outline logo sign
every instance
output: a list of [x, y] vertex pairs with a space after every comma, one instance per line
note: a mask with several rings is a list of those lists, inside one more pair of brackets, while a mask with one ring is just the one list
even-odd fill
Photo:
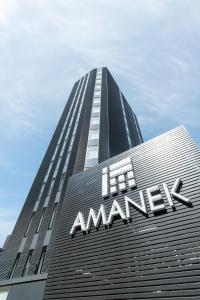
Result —
[[[117, 200], [113, 200], [112, 206], [108, 215], [105, 207], [102, 203], [97, 214], [96, 213], [93, 208], [90, 208], [86, 223], [83, 213], [79, 211], [72, 227], [70, 231], [70, 235], [74, 235], [77, 229], [82, 229], [80, 230], [87, 233], [90, 229], [93, 222], [95, 228], [99, 227], [101, 220], [103, 225], [110, 225], [113, 221], [116, 216], [120, 217], [122, 220], [126, 220], [131, 219], [131, 208], [135, 208], [143, 214], [148, 216], [148, 212], [145, 199], [145, 194], [149, 203], [150, 211], [154, 213], [160, 211], [166, 210], [166, 208], [163, 197], [164, 193], [168, 203], [171, 208], [175, 207], [173, 200], [175, 198], [183, 203], [190, 204], [190, 200], [181, 194], [180, 193], [180, 189], [182, 181], [179, 177], [175, 181], [170, 191], [166, 183], [160, 185], [156, 185], [147, 188], [143, 190], [138, 191], [140, 201], [139, 202], [125, 195], [124, 198], [124, 202], [125, 212], [121, 207]], [[127, 158], [120, 161], [107, 167], [102, 169], [102, 196], [105, 197], [130, 188], [136, 187], [136, 182], [134, 174], [133, 166], [130, 157]]]
[[128, 188], [135, 187], [136, 185], [135, 179], [134, 177], [133, 166], [130, 157], [127, 158], [122, 160], [109, 166], [109, 168], [105, 167], [102, 171], [102, 196], [105, 197], [109, 195], [110, 194], [114, 194], [120, 191], [126, 190]]

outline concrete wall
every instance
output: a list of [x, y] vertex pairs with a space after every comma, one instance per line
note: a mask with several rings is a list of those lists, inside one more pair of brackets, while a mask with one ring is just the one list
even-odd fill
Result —
[[44, 291], [45, 285], [45, 281], [38, 281], [36, 282], [32, 282], [19, 284], [13, 285], [10, 288], [10, 290], [8, 296], [6, 300], [42, 300], [43, 298]]

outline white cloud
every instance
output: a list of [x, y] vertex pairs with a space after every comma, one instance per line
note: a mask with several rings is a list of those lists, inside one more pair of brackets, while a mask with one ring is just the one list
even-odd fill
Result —
[[0, 0], [0, 25], [7, 25], [10, 19], [14, 14], [16, 10], [17, 4], [16, 0]]
[[[12, 78], [10, 82], [4, 80], [6, 90], [1, 89], [5, 95], [6, 108], [3, 109], [6, 119], [10, 119], [11, 130], [16, 126], [16, 132], [39, 130], [42, 117], [41, 111], [48, 103], [49, 109], [48, 119], [54, 113], [57, 101], [64, 105], [64, 92], [70, 89], [74, 80], [90, 69], [99, 65], [107, 65], [112, 71], [118, 75], [119, 80], [126, 80], [128, 88], [127, 95], [134, 94], [137, 89], [138, 98], [134, 98], [135, 103], [139, 102], [143, 110], [146, 104], [158, 110], [161, 116], [163, 101], [166, 105], [165, 115], [174, 116], [179, 114], [179, 106], [173, 115], [169, 103], [172, 95], [176, 94], [178, 99], [185, 104], [189, 101], [196, 105], [196, 101], [192, 98], [195, 90], [199, 85], [199, 73], [198, 46], [200, 22], [197, 17], [197, 12], [200, 8], [199, 2], [195, 0], [174, 1], [170, 0], [130, 0], [63, 1], [42, 0], [34, 1], [23, 1], [17, 5], [15, 1], [2, 1], [2, 15], [15, 15], [4, 28], [7, 37], [2, 45], [5, 61], [0, 62], [5, 70], [6, 78]], [[193, 115], [192, 105], [188, 105], [189, 116]], [[12, 85], [12, 90], [8, 92], [8, 84]], [[180, 10], [182, 18], [178, 17]]]
[[[33, 149], [37, 157], [36, 141], [46, 141], [48, 134], [52, 133], [74, 82], [86, 72], [97, 66], [108, 66], [111, 72], [141, 121], [143, 131], [145, 136], [152, 137], [160, 133], [161, 128], [165, 131], [181, 123], [188, 125], [194, 131], [199, 128], [200, 71], [200, 61], [199, 57], [200, 49], [200, 0], [76, 0], [72, 1], [60, 0], [24, 0], [20, 1], [0, 0], [0, 103], [1, 107], [0, 114], [1, 125], [0, 130], [3, 153], [8, 153], [18, 145], [19, 157], [23, 152], [26, 145]], [[9, 164], [15, 164], [6, 157], [5, 161]], [[24, 169], [21, 174], [26, 174], [30, 170]], [[34, 160], [33, 156], [29, 158]]]
[[6, 239], [7, 235], [12, 233], [13, 228], [15, 224], [15, 220], [17, 216], [16, 214], [11, 211], [13, 210], [7, 210], [3, 208], [1, 208], [0, 215], [0, 247], [2, 247]]
[[[11, 221], [6, 221], [6, 220], [4, 221], [0, 220], [0, 247], [3, 247], [3, 245], [5, 241], [7, 236], [12, 233], [13, 228], [15, 224], [15, 221], [13, 220]], [[17, 217], [15, 215], [14, 219]]]

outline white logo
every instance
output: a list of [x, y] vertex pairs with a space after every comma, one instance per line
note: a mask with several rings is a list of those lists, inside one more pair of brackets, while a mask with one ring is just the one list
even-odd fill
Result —
[[[127, 220], [131, 219], [131, 208], [135, 208], [143, 214], [148, 215], [148, 210], [153, 213], [160, 211], [167, 211], [166, 203], [164, 201], [163, 193], [165, 194], [165, 198], [172, 210], [175, 206], [173, 199], [173, 197], [182, 202], [186, 204], [191, 206], [191, 201], [180, 193], [180, 189], [182, 182], [180, 178], [177, 178], [172, 187], [170, 191], [166, 183], [155, 185], [144, 190], [139, 190], [139, 195], [140, 201], [136, 201], [126, 196], [124, 198], [124, 206], [118, 203], [116, 199], [113, 200], [112, 206], [108, 216], [105, 205], [102, 203], [97, 214], [93, 208], [90, 208], [86, 223], [83, 213], [79, 211], [72, 227], [69, 234], [73, 236], [78, 229], [84, 232], [89, 232], [92, 224], [93, 224], [95, 228], [98, 228], [101, 222], [104, 225], [110, 225], [113, 221], [116, 216], [120, 217], [123, 220]], [[150, 202], [149, 203], [149, 208], [147, 209], [146, 201]], [[147, 197], [147, 200], [145, 200], [145, 193]], [[164, 190], [161, 192], [161, 188]]]
[[135, 187], [136, 185], [133, 169], [133, 167], [130, 156], [127, 158], [122, 160], [109, 166], [102, 169], [102, 196], [105, 197], [109, 195], [110, 194], [114, 194], [120, 191], [126, 190], [128, 188]]

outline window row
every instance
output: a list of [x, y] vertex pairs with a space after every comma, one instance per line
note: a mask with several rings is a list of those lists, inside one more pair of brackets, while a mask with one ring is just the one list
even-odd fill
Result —
[[[46, 255], [47, 250], [47, 246], [44, 246], [42, 249], [38, 264], [37, 263], [36, 267], [34, 271], [34, 274], [39, 274], [43, 273], [43, 268]], [[32, 259], [33, 255], [33, 250], [30, 250], [27, 257], [22, 273], [22, 276], [27, 276], [30, 269]], [[21, 253], [18, 253], [15, 260], [13, 265], [12, 268], [11, 272], [10, 272], [8, 277], [11, 279], [14, 278], [14, 275], [18, 265], [21, 255]]]
[[[59, 144], [65, 131], [69, 118], [70, 115], [73, 108], [73, 113], [76, 109], [78, 101], [79, 103], [80, 96], [84, 83], [84, 79], [83, 79], [79, 81], [76, 91], [71, 104], [69, 111], [62, 129], [61, 134], [60, 136], [57, 144]], [[68, 131], [70, 130], [71, 126], [71, 121], [70, 123], [68, 127]], [[76, 105], [74, 109], [74, 106], [76, 100]], [[72, 121], [73, 117], [71, 117], [71, 119]]]
[[[45, 176], [44, 182], [46, 182], [49, 176], [50, 172], [52, 168], [53, 163], [59, 148], [61, 140], [64, 134], [69, 118], [71, 114], [72, 109], [74, 106], [75, 105], [75, 110], [74, 108], [73, 114], [74, 114], [78, 105], [78, 103], [80, 99], [81, 90], [82, 90], [84, 83], [84, 78], [81, 82], [80, 80], [77, 88], [72, 102], [62, 130], [58, 141], [54, 152], [49, 166], [47, 172]], [[55, 171], [56, 171], [60, 168], [59, 167], [61, 161], [61, 158], [64, 152], [65, 147], [67, 140], [71, 127], [73, 119], [73, 117], [72, 115], [70, 123], [68, 127], [64, 142], [62, 147], [59, 159], [57, 163]], [[40, 200], [43, 190], [41, 189], [38, 200]], [[75, 103], [75, 101], [76, 102], [76, 106]], [[78, 98], [77, 96], [78, 93]]]
[[87, 147], [86, 151], [85, 164], [85, 169], [86, 169], [95, 165], [98, 163], [99, 142], [100, 117], [101, 103], [101, 94], [102, 74], [102, 69], [97, 69], [96, 79], [95, 84], [93, 100], [92, 107], [89, 130]]
[[98, 148], [100, 147], [96, 146], [88, 146], [87, 150], [86, 159], [91, 159], [98, 158]]
[[121, 91], [118, 93], [120, 93], [121, 107], [122, 105], [123, 116], [125, 124], [125, 128], [126, 130], [127, 136], [129, 147], [132, 147], [132, 143], [131, 141], [129, 129], [127, 120], [126, 115], [125, 109], [124, 107], [124, 103]]
[[[65, 168], [66, 170], [69, 160], [69, 159], [74, 141], [75, 136], [82, 107], [83, 103], [84, 95], [79, 102], [78, 99], [74, 110], [73, 115], [70, 121], [69, 128], [67, 128], [70, 129], [75, 115], [74, 115], [78, 107], [78, 112], [76, 120], [69, 147], [65, 163]], [[55, 220], [57, 209], [58, 203], [55, 203], [55, 205], [49, 222], [48, 229], [49, 230], [51, 230], [53, 226]], [[41, 227], [43, 223], [46, 210], [46, 207], [44, 207], [41, 214], [35, 233], [39, 233], [41, 229]], [[61, 162], [62, 156], [64, 152], [64, 146], [65, 148], [67, 142], [67, 138], [65, 138], [58, 161], [56, 167], [55, 171], [58, 170]], [[55, 176], [55, 172], [54, 171], [54, 176], [51, 181], [48, 192], [48, 198], [51, 195], [53, 190], [56, 178]], [[29, 223], [25, 232], [25, 237], [28, 235], [29, 231], [36, 213], [34, 210], [30, 219]], [[60, 179], [58, 190], [60, 193], [62, 189], [64, 184], [66, 172], [63, 172]], [[31, 259], [31, 251], [30, 254], [28, 258], [27, 259], [26, 267], [24, 270], [24, 274], [28, 273], [27, 272], [27, 269], [29, 269], [29, 263]], [[46, 180], [47, 180], [53, 164], [53, 161], [51, 161], [50, 165], [47, 172]], [[86, 76], [84, 82], [86, 82], [85, 89], [83, 95], [85, 94], [86, 88], [88, 82], [89, 76]], [[43, 193], [46, 182], [44, 182], [41, 189], [40, 194], [40, 199], [42, 194]], [[58, 144], [56, 147], [56, 151], [58, 150], [59, 146]], [[66, 135], [68, 138], [69, 132], [69, 130], [68, 131]], [[80, 98], [80, 94], [79, 93], [78, 98], [79, 99]], [[55, 158], [55, 154], [54, 152], [53, 158]]]
[[[63, 171], [66, 172], [67, 170], [68, 165], [70, 160], [70, 157], [72, 150], [75, 138], [77, 129], [79, 122], [81, 112], [83, 103], [86, 90], [89, 78], [89, 75], [85, 75], [87, 76], [86, 78], [86, 82], [82, 97], [79, 105], [78, 113], [76, 119], [76, 120], [73, 131], [70, 143], [68, 151], [64, 165]], [[60, 186], [62, 186], [62, 183], [60, 183]]]
[[[56, 178], [55, 175], [57, 174], [55, 173], [53, 178], [52, 179], [48, 189], [47, 196], [48, 197], [50, 197], [53, 191], [54, 186]], [[59, 184], [58, 191], [60, 192], [63, 185], [63, 182], [62, 182], [65, 176], [65, 174], [64, 172], [61, 176], [61, 178]], [[43, 183], [40, 193], [40, 197], [38, 198], [38, 202], [39, 201], [44, 190], [44, 188], [46, 184], [46, 183], [47, 182]], [[69, 152], [68, 150], [68, 156], [71, 152], [71, 151]], [[59, 171], [57, 170], [59, 169], [55, 169], [55, 172]], [[60, 159], [61, 161], [61, 158]], [[60, 165], [60, 162], [59, 163]]]
[[[65, 131], [65, 128], [67, 125], [69, 117], [71, 114], [72, 106], [73, 108], [73, 112], [71, 118], [65, 137], [60, 153], [55, 169], [53, 176], [53, 178], [50, 185], [47, 196], [50, 196], [52, 192], [54, 186], [55, 178], [59, 169], [64, 152], [68, 139], [69, 134], [71, 129], [73, 120], [74, 120], [75, 114], [77, 112], [77, 108], [81, 105], [80, 104], [82, 98], [80, 97], [83, 89], [83, 87], [86, 81], [86, 76], [81, 82], [80, 80], [75, 94], [68, 114], [64, 125], [60, 136], [58, 141], [48, 169], [46, 174], [45, 179], [39, 194], [38, 200], [40, 201], [46, 183], [52, 168], [54, 160], [58, 151], [59, 146], [63, 135]], [[73, 143], [70, 143], [70, 144], [67, 155], [69, 156], [72, 148]], [[73, 140], [75, 135], [75, 131], [73, 129], [73, 133], [71, 139], [72, 140]], [[78, 116], [75, 123], [75, 127], [77, 127], [78, 120]], [[65, 162], [69, 160], [67, 158]], [[61, 183], [60, 186], [62, 186]]]
[[[57, 210], [58, 203], [55, 203], [53, 211], [49, 222], [48, 228], [49, 229], [47, 230], [52, 229], [54, 223], [55, 217]], [[46, 210], [46, 208], [43, 208], [42, 211], [37, 227], [35, 233], [39, 233], [40, 229], [41, 229], [41, 225], [42, 225]], [[33, 220], [36, 214], [36, 212], [33, 212], [30, 219], [24, 235], [25, 237], [29, 235], [28, 234], [30, 230], [30, 228], [33, 222]]]
[[133, 111], [132, 113], [135, 123], [136, 128], [138, 135], [139, 138], [141, 143], [143, 143], [143, 141], [140, 130], [138, 124], [136, 117]]
[[[68, 127], [65, 138], [64, 142], [62, 146], [61, 152], [63, 155], [65, 148], [65, 147], [67, 143], [71, 128], [72, 128], [72, 124], [74, 120], [74, 118], [81, 101], [81, 97], [80, 96], [86, 79], [85, 77], [84, 79], [81, 86], [78, 94], [76, 103], [74, 107], [73, 106], [73, 111], [70, 122], [68, 126]], [[59, 159], [57, 163], [55, 171], [57, 175], [57, 172], [59, 168], [61, 161], [61, 159]], [[72, 143], [71, 142], [68, 151], [68, 152], [71, 151], [72, 145]], [[77, 116], [76, 121], [74, 126], [75, 128], [78, 122], [78, 118]], [[75, 139], [74, 138], [74, 129], [72, 135], [71, 140]], [[68, 116], [70, 115], [71, 111], [73, 105], [71, 105], [70, 110]], [[74, 99], [76, 98], [76, 94], [75, 93]], [[76, 91], [77, 93], [78, 89], [78, 87]], [[79, 83], [80, 85], [80, 82]]]

